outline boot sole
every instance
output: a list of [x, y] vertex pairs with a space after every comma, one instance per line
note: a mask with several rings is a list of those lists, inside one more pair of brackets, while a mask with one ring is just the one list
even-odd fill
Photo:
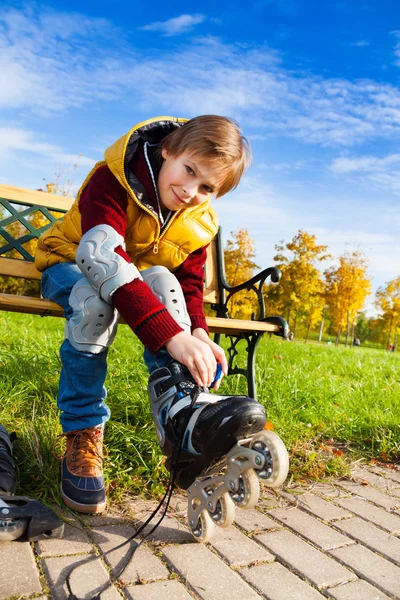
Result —
[[60, 485], [60, 494], [63, 501], [66, 506], [78, 512], [86, 514], [97, 514], [103, 512], [106, 508], [107, 504], [107, 500], [101, 503], [91, 505], [87, 504], [78, 503], [72, 500], [67, 496], [64, 493]]

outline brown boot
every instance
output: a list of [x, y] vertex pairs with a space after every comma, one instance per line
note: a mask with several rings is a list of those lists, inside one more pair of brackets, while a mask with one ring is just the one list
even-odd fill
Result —
[[77, 511], [90, 514], [102, 512], [106, 506], [106, 497], [102, 465], [103, 461], [103, 425], [91, 428], [66, 432], [67, 447], [62, 463], [61, 484], [60, 489], [62, 499], [67, 506]]

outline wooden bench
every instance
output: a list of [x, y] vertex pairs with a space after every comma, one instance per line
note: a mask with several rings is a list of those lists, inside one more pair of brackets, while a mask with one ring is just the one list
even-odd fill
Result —
[[[63, 317], [63, 309], [53, 302], [40, 297], [39, 293], [41, 273], [35, 269], [33, 260], [38, 237], [68, 210], [74, 199], [41, 192], [18, 188], [0, 184], [0, 310], [41, 315]], [[211, 305], [217, 316], [207, 316], [207, 322], [210, 332], [215, 334], [214, 339], [219, 344], [222, 333], [229, 338], [228, 358], [230, 374], [242, 374], [247, 378], [249, 396], [256, 398], [255, 361], [257, 344], [265, 332], [287, 338], [287, 323], [280, 317], [266, 317], [262, 289], [264, 283], [269, 276], [274, 283], [280, 280], [280, 271], [273, 267], [264, 270], [245, 283], [232, 287], [227, 282], [225, 277], [224, 258], [221, 229], [209, 247], [205, 272], [204, 303]], [[257, 320], [230, 319], [228, 303], [233, 295], [244, 289], [251, 290], [256, 294], [259, 307], [259, 314]], [[237, 345], [242, 339], [247, 343], [247, 364], [245, 369], [236, 365]], [[10, 277], [24, 280], [22, 288], [17, 286], [17, 294], [4, 293], [2, 282], [10, 282]]]

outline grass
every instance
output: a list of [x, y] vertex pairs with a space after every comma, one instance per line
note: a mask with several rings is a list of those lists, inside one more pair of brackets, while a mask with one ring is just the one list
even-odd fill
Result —
[[[359, 459], [398, 460], [400, 456], [400, 357], [396, 354], [362, 348], [347, 348], [315, 344], [289, 343], [274, 338], [262, 340], [258, 349], [257, 372], [259, 399], [267, 408], [268, 418], [276, 432], [283, 438], [291, 456], [291, 474], [294, 479], [305, 477], [321, 478], [348, 473], [351, 460]], [[14, 447], [19, 471], [19, 493], [34, 496], [49, 502], [58, 502], [58, 485], [59, 459], [62, 455], [63, 447], [56, 403], [59, 367], [58, 349], [63, 337], [63, 325], [60, 319], [5, 313], [0, 313], [0, 423], [19, 435]], [[159, 495], [167, 479], [152, 421], [146, 389], [147, 373], [142, 358], [142, 346], [126, 326], [121, 326], [109, 355], [108, 388], [108, 404], [113, 414], [106, 427], [106, 443], [108, 450], [105, 471], [110, 496], [117, 502], [127, 493]], [[221, 393], [245, 393], [246, 387], [243, 378], [235, 376], [225, 379]], [[244, 353], [239, 357], [244, 362]]]

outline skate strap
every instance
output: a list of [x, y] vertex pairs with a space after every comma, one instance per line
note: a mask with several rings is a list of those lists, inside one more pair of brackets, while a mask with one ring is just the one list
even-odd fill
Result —
[[192, 403], [192, 398], [188, 395], [176, 401], [176, 402], [172, 404], [168, 412], [168, 416], [172, 419], [182, 410], [186, 408]]
[[[183, 388], [188, 395], [196, 386], [195, 382], [190, 381], [183, 373], [174, 373], [173, 375], [158, 382], [154, 386], [154, 390], [157, 396], [158, 397], [167, 391], [175, 385], [180, 392]], [[182, 383], [186, 384], [183, 386], [178, 385]]]

